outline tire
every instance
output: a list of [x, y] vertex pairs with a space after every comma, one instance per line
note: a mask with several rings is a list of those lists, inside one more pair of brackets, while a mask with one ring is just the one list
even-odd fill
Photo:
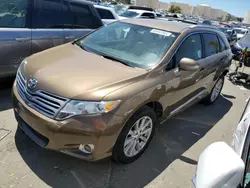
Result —
[[[155, 131], [155, 127], [157, 123], [157, 118], [156, 114], [153, 109], [147, 106], [144, 106], [131, 117], [125, 125], [120, 134], [113, 149], [112, 157], [115, 162], [127, 164], [132, 162], [139, 158], [142, 153], [143, 153], [150, 143]], [[147, 125], [142, 130], [138, 129], [138, 133], [136, 133], [136, 125], [134, 125], [138, 122], [139, 124], [138, 128], [139, 127], [144, 127], [141, 125]], [[125, 141], [130, 144], [128, 144], [127, 143], [125, 147]], [[136, 147], [138, 152], [132, 152], [136, 150]], [[144, 134], [143, 133], [143, 132], [148, 132]], [[143, 120], [145, 123], [143, 124]], [[134, 153], [134, 155], [131, 154]]]
[[[221, 76], [217, 81], [212, 90], [210, 94], [204, 99], [203, 99], [202, 103], [206, 105], [210, 105], [214, 103], [218, 98], [219, 97], [224, 84], [224, 76]], [[216, 92], [217, 90], [217, 92], [216, 96], [213, 96], [213, 92]], [[219, 83], [220, 84], [221, 84], [219, 89], [218, 86], [216, 91], [216, 85], [217, 87]]]

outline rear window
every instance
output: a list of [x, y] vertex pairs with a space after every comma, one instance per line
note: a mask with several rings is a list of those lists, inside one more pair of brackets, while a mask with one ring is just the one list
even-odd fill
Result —
[[62, 26], [62, 20], [61, 15], [62, 17], [61, 1], [59, 0], [38, 0], [40, 1], [36, 1], [35, 11], [32, 11], [32, 24], [33, 28], [61, 28]]
[[219, 37], [220, 47], [220, 52], [222, 52], [228, 49], [229, 48], [226, 44], [221, 37]]
[[220, 48], [219, 42], [217, 36], [214, 34], [203, 34], [205, 49], [205, 56], [207, 57], [215, 54], [219, 52], [219, 48]]
[[86, 28], [95, 29], [100, 27], [103, 25], [99, 17], [97, 12], [93, 6], [93, 5], [82, 3], [70, 2], [70, 6], [71, 16], [73, 17], [74, 25], [75, 28]]
[[97, 8], [96, 9], [99, 14], [102, 20], [103, 19], [115, 19], [112, 13], [111, 12], [111, 11], [105, 9]]

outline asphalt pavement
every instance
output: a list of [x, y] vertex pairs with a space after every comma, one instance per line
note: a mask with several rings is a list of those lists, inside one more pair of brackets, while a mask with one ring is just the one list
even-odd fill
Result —
[[58, 152], [43, 149], [35, 143], [21, 131], [17, 129], [17, 123], [14, 118], [12, 107], [11, 94], [12, 79], [0, 83], [0, 188], [10, 187], [25, 188], [31, 187], [40, 188], [48, 187], [63, 188], [69, 187], [76, 188], [101, 188], [105, 187], [110, 188], [121, 188], [157, 187], [161, 188], [172, 187], [193, 187], [191, 180], [194, 174], [199, 155], [204, 148], [215, 141], [223, 140], [230, 143], [234, 131], [245, 106], [250, 93], [247, 85], [234, 85], [226, 79], [222, 94], [216, 102], [210, 106], [205, 106], [201, 104], [197, 104], [161, 125], [157, 126], [156, 133], [151, 143], [146, 151], [138, 160], [133, 163], [125, 165], [115, 163], [109, 158], [98, 162], [92, 163], [77, 159]]

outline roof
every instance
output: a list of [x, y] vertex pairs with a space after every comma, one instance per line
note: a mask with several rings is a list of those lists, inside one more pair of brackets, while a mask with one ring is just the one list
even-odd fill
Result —
[[121, 21], [124, 22], [139, 25], [149, 27], [151, 27], [163, 30], [175, 32], [179, 32], [178, 33], [187, 28], [193, 25], [191, 24], [183, 23], [181, 22], [169, 21], [161, 19], [126, 19]]

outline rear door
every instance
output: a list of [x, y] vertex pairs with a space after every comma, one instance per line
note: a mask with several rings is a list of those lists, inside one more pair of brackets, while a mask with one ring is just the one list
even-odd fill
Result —
[[202, 35], [203, 37], [205, 60], [203, 64], [204, 69], [203, 73], [203, 77], [205, 77], [207, 78], [205, 83], [203, 84], [209, 85], [209, 84], [213, 83], [216, 72], [217, 69], [220, 68], [222, 63], [223, 63], [225, 56], [224, 52], [221, 52], [220, 47], [219, 39], [215, 33], [203, 33]]
[[[89, 3], [84, 1], [76, 1], [72, 0], [67, 2], [69, 2], [69, 7], [68, 11], [69, 11], [67, 15], [69, 16], [70, 22], [73, 22], [73, 30], [70, 30], [74, 32], [73, 33], [74, 38], [78, 38], [85, 35], [93, 30], [103, 26], [103, 24], [98, 13], [92, 4]], [[67, 37], [68, 35], [66, 31], [64, 31], [64, 37], [67, 42], [72, 41], [73, 38], [70, 32], [69, 40]]]
[[30, 20], [31, 16], [30, 11], [31, 5], [31, 1], [27, 0], [1, 0], [0, 7], [0, 76], [6, 76], [14, 74], [20, 63], [23, 59], [31, 54], [31, 37]]
[[32, 53], [35, 53], [52, 47], [60, 45], [64, 43], [62, 36], [62, 26], [63, 22], [62, 17], [62, 9], [61, 0], [35, 0], [34, 3], [34, 9], [32, 13]]

